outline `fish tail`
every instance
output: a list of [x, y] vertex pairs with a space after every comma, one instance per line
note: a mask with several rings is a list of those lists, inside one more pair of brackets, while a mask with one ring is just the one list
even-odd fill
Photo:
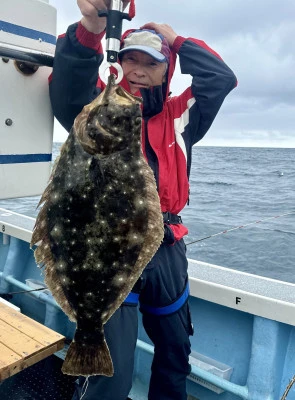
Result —
[[113, 376], [114, 370], [112, 361], [107, 343], [106, 343], [105, 338], [101, 343], [88, 345], [88, 344], [73, 341], [70, 345], [66, 355], [66, 357], [62, 367], [62, 371], [64, 374], [77, 376], [80, 375], [84, 376], [97, 375], [102, 375], [110, 377]]

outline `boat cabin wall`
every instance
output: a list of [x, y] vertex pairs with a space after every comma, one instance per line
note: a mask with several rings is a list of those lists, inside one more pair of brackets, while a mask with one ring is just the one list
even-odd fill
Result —
[[56, 36], [56, 10], [45, 1], [33, 0], [1, 0], [0, 5], [0, 125], [0, 199], [37, 195], [42, 193], [48, 180], [51, 169], [53, 130], [53, 117], [49, 97], [48, 78], [51, 72], [51, 67], [39, 66], [10, 58], [9, 54], [14, 55], [17, 51], [26, 52], [45, 53], [53, 56], [55, 50]]

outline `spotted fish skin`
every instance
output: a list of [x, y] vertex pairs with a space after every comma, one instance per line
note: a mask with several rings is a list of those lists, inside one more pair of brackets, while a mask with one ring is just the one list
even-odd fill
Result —
[[96, 99], [82, 110], [75, 120], [74, 125], [54, 167], [51, 179], [40, 201], [43, 205], [38, 215], [32, 237], [31, 246], [39, 242], [35, 255], [36, 262], [45, 266], [45, 281], [57, 301], [70, 319], [77, 322], [75, 336], [70, 346], [62, 369], [64, 373], [72, 375], [113, 375], [113, 365], [105, 339], [103, 326], [122, 303], [161, 244], [163, 237], [163, 220], [154, 175], [143, 156], [141, 148], [141, 119], [140, 100], [115, 84], [112, 75], [104, 92]]

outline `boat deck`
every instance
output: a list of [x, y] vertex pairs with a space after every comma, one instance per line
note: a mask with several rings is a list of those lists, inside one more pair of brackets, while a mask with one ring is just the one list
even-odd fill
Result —
[[42, 400], [46, 399], [51, 400], [71, 400], [74, 392], [74, 385], [75, 377], [62, 374], [61, 369], [63, 360], [53, 355], [52, 355], [0, 383], [0, 398], [7, 400]]

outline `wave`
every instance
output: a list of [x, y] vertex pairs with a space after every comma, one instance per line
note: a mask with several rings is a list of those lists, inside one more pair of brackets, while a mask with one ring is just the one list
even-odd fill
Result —
[[295, 232], [282, 230], [278, 229], [263, 228], [260, 230], [270, 231], [272, 232], [283, 233], [291, 235], [295, 235]]
[[232, 186], [236, 184], [234, 183], [233, 183], [217, 180], [207, 181], [198, 179], [199, 177], [191, 177], [190, 180], [191, 187], [193, 185], [203, 185], [218, 186], [216, 185], [225, 186]]
[[226, 182], [218, 181], [213, 181], [211, 182], [198, 182], [201, 184], [210, 185], [214, 186], [213, 185], [229, 186], [233, 186], [235, 184]]

